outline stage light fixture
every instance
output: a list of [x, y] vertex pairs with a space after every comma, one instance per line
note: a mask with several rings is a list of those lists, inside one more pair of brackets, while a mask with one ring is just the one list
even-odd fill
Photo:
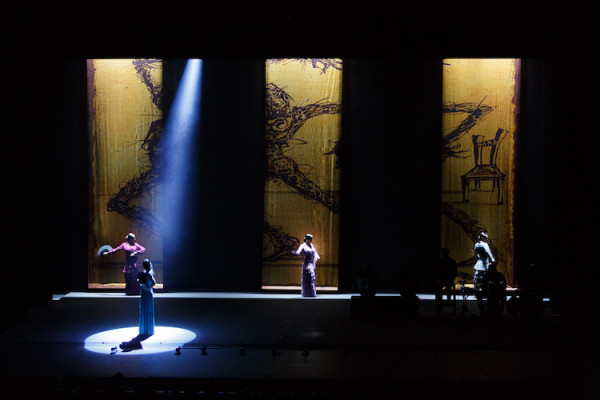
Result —
[[207, 355], [207, 350], [206, 346], [203, 346], [201, 350], [201, 354], [204, 356]]
[[175, 355], [181, 355], [181, 347], [179, 347], [181, 346], [177, 347], [175, 351]]

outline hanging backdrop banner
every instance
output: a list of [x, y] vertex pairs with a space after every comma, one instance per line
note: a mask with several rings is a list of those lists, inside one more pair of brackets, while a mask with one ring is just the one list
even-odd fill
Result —
[[513, 245], [513, 194], [515, 174], [514, 147], [519, 108], [519, 85], [520, 63], [519, 59], [445, 59], [443, 67], [442, 200], [441, 244], [450, 250], [450, 256], [458, 262], [460, 271], [473, 276], [474, 255], [473, 246], [480, 232], [487, 232], [492, 252], [497, 262], [497, 270], [504, 274], [509, 285], [514, 284]]
[[305, 234], [313, 234], [313, 242], [321, 258], [317, 264], [316, 283], [322, 290], [338, 288], [339, 233], [339, 201], [340, 186], [339, 143], [341, 134], [342, 61], [338, 59], [271, 59], [266, 61], [266, 119], [265, 142], [266, 154], [263, 265], [263, 288], [300, 288], [302, 257], [291, 255], [291, 250], [296, 250], [302, 242]]
[[159, 196], [157, 183], [159, 170], [158, 159], [159, 141], [163, 131], [162, 110], [162, 61], [154, 59], [96, 59], [87, 61], [88, 97], [88, 124], [90, 144], [91, 177], [90, 194], [90, 217], [88, 247], [88, 288], [124, 288], [123, 266], [125, 254], [121, 252], [104, 256], [97, 256], [96, 252], [101, 245], [116, 247], [122, 243], [129, 232], [136, 234], [137, 240], [146, 250], [139, 261], [148, 258], [152, 261], [158, 283], [162, 288], [162, 244], [157, 230], [158, 224]]

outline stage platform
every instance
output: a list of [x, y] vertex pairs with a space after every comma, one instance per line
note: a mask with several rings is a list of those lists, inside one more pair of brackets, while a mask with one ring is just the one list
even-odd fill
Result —
[[[307, 395], [342, 393], [348, 395], [372, 391], [402, 393], [408, 398], [455, 396], [490, 390], [504, 398], [516, 398], [531, 391], [551, 395], [576, 392], [585, 397], [599, 380], [599, 346], [588, 347], [558, 321], [547, 301], [542, 319], [534, 321], [508, 319], [489, 321], [472, 316], [454, 315], [451, 308], [444, 308], [442, 316], [436, 314], [434, 295], [419, 293], [418, 315], [414, 319], [392, 309], [387, 318], [352, 318], [351, 302], [354, 294], [320, 294], [315, 298], [303, 298], [297, 294], [196, 292], [155, 294], [156, 334], [141, 342], [141, 349], [122, 351], [118, 345], [137, 336], [138, 297], [112, 292], [74, 292], [55, 296], [51, 304], [29, 314], [26, 319], [13, 323], [0, 337], [3, 345], [2, 374], [4, 387], [29, 390], [92, 390], [106, 394], [117, 382], [130, 388], [146, 386], [151, 379], [153, 396], [188, 390], [199, 396], [209, 387], [216, 392], [263, 393], [269, 388], [273, 393]], [[399, 298], [398, 294], [379, 294], [381, 300]], [[466, 305], [476, 314], [477, 307], [473, 298]]]

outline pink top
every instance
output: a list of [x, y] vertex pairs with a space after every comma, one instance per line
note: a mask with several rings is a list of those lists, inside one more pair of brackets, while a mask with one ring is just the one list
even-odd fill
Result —
[[123, 272], [127, 273], [131, 273], [133, 272], [137, 273], [138, 267], [137, 261], [138, 261], [137, 255], [131, 255], [134, 251], [138, 254], [145, 252], [145, 248], [137, 243], [131, 245], [127, 242], [123, 242], [121, 245], [107, 252], [108, 253], [114, 253], [120, 250], [123, 250], [127, 253], [123, 270]]

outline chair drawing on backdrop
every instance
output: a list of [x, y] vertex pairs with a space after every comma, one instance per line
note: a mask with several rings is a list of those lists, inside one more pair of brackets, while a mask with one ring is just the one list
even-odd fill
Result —
[[485, 140], [483, 135], [472, 135], [475, 166], [461, 177], [462, 185], [463, 202], [469, 202], [469, 192], [478, 192], [482, 191], [481, 184], [482, 181], [492, 181], [492, 187], [490, 191], [497, 191], [497, 200], [498, 204], [503, 204], [503, 183], [506, 176], [496, 165], [499, 146], [509, 131], [499, 128], [496, 133], [493, 139]]

